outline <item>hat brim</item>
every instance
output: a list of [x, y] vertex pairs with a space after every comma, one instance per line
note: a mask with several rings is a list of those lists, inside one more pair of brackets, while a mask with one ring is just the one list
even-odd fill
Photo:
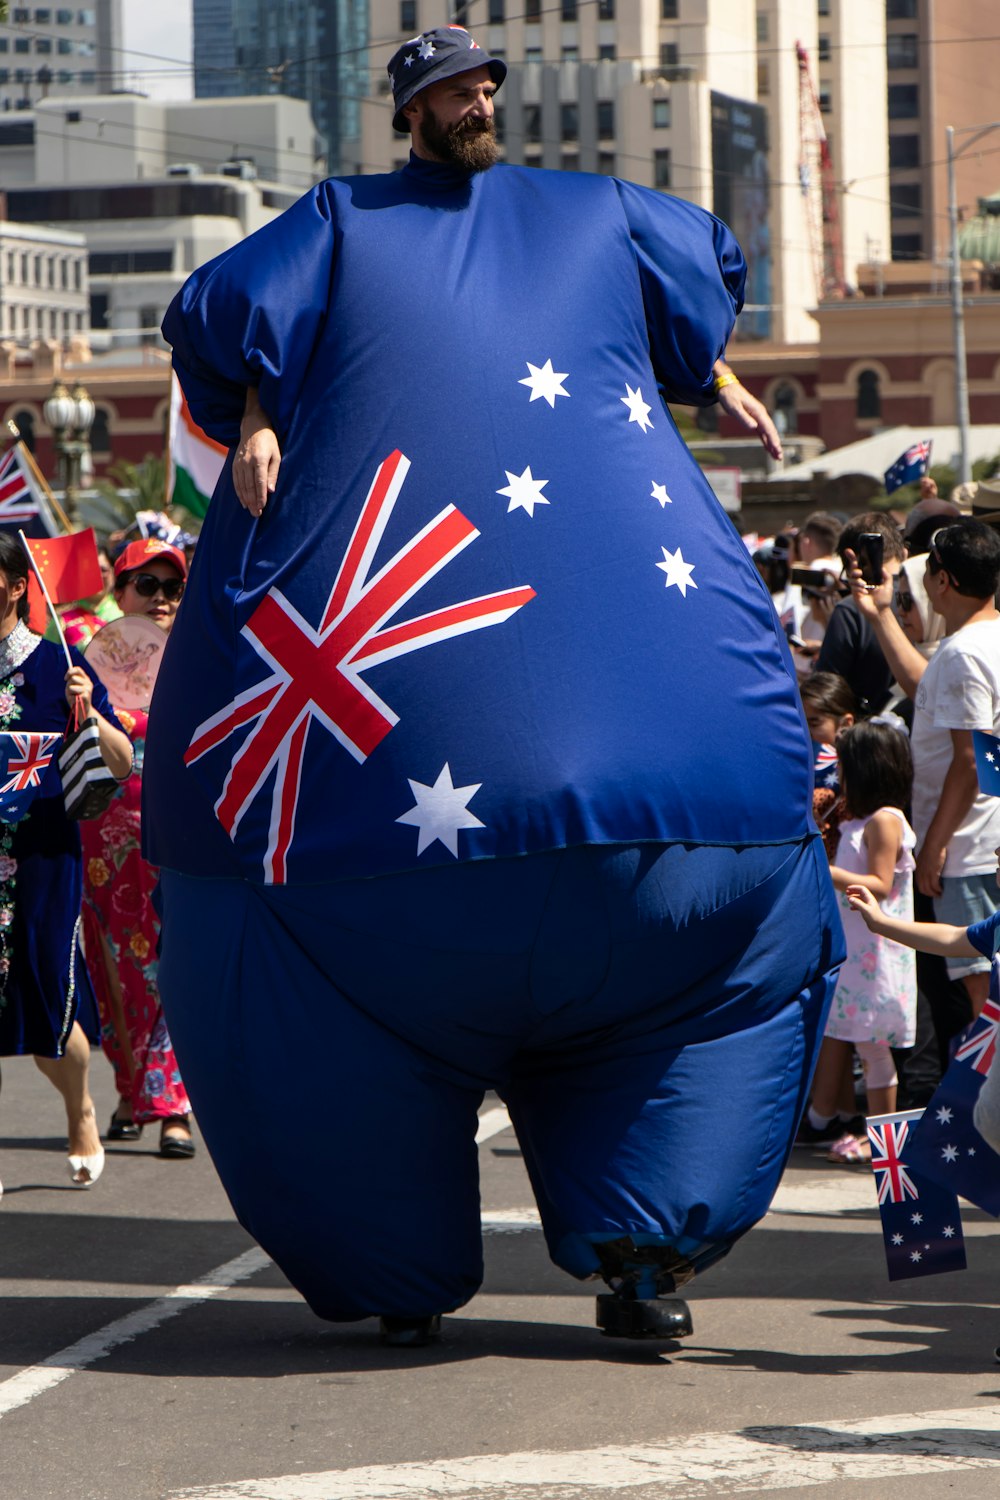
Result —
[[420, 93], [433, 84], [469, 71], [474, 71], [480, 67], [487, 67], [497, 90], [501, 87], [507, 75], [507, 64], [498, 58], [483, 57], [480, 61], [470, 63], [468, 52], [443, 59], [440, 68], [426, 74], [418, 80], [412, 89], [404, 90], [398, 102], [392, 121], [393, 129], [400, 134], [410, 134], [410, 126], [403, 112], [409, 103]]

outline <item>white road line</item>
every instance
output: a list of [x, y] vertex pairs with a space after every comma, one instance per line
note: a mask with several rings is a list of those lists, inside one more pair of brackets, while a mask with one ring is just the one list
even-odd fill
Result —
[[837, 1480], [867, 1484], [883, 1479], [948, 1472], [953, 1481], [958, 1473], [1000, 1467], [1000, 1406], [879, 1417], [855, 1422], [752, 1428], [735, 1433], [715, 1432], [644, 1446], [611, 1446], [573, 1452], [518, 1452], [300, 1474], [173, 1491], [168, 1500], [415, 1500], [553, 1500], [558, 1495], [574, 1500], [593, 1492], [640, 1493], [643, 1500], [716, 1500], [722, 1496], [814, 1486]]
[[479, 1118], [479, 1122], [475, 1139], [477, 1144], [481, 1144], [507, 1128], [512, 1124], [506, 1107], [500, 1106], [485, 1111]]
[[250, 1277], [272, 1262], [260, 1248], [254, 1247], [189, 1284], [176, 1288], [161, 1298], [108, 1324], [71, 1345], [0, 1383], [0, 1418], [29, 1402], [116, 1348], [151, 1330], [188, 1308], [208, 1300]]
[[481, 1216], [481, 1225], [483, 1234], [507, 1234], [541, 1229], [541, 1222], [538, 1210], [534, 1207], [525, 1207], [502, 1210], [484, 1210]]

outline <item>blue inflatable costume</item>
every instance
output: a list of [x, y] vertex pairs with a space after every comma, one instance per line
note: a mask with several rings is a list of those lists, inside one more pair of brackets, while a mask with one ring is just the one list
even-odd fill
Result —
[[[810, 819], [811, 757], [787, 651], [760, 577], [679, 436], [660, 396], [706, 404], [740, 303], [744, 261], [726, 226], [689, 204], [610, 178], [501, 167], [479, 171], [416, 151], [396, 174], [325, 181], [272, 224], [192, 276], [163, 325], [195, 420], [224, 444], [237, 445], [247, 388], [254, 386], [281, 446], [280, 479], [259, 520], [238, 506], [228, 464], [212, 504], [155, 694], [144, 784], [149, 857], [163, 868], [163, 1003], [204, 1134], [239, 1217], [323, 1318], [382, 1316], [402, 1340], [475, 1294], [482, 1272], [475, 1132], [483, 1091], [495, 1088], [510, 1108], [555, 1262], [577, 1277], [602, 1274], [615, 1291], [599, 1314], [608, 1332], [690, 1331], [685, 1304], [655, 1301], [719, 1257], [767, 1211], [801, 1113], [842, 942], [822, 847]], [[441, 28], [405, 45], [390, 64], [397, 106], [427, 141], [421, 89], [467, 79], [480, 94], [506, 71], [459, 28]], [[247, 1139], [247, 1105], [268, 1110], [267, 1129]]]

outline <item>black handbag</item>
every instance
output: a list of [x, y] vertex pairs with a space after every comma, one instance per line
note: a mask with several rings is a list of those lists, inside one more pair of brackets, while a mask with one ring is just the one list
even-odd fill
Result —
[[58, 757], [66, 815], [73, 820], [84, 820], [98, 817], [107, 809], [119, 784], [106, 765], [101, 754], [98, 725], [95, 716], [89, 715], [81, 723], [76, 722], [76, 704], [72, 726], [68, 728]]

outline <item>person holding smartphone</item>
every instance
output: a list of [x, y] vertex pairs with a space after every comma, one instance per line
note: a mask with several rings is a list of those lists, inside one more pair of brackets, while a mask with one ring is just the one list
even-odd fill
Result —
[[[870, 621], [859, 610], [851, 595], [835, 603], [816, 663], [816, 671], [837, 673], [849, 683], [864, 716], [880, 712], [889, 699], [893, 684], [893, 674]], [[889, 517], [881, 513], [869, 512], [852, 517], [842, 532], [838, 545], [839, 555], [846, 565], [846, 553], [857, 557], [862, 536], [880, 536], [882, 540], [882, 582], [896, 578], [905, 558], [905, 550], [899, 529]]]

